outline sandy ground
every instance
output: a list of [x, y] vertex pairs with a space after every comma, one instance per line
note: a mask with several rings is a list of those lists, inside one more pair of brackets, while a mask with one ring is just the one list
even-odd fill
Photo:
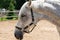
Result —
[[[24, 35], [24, 39], [22, 40], [60, 40], [59, 37], [59, 36], [56, 26], [57, 28], [57, 26], [46, 20], [42, 20], [38, 22], [37, 25], [31, 33], [27, 34]], [[6, 21], [0, 22], [0, 40], [16, 40], [14, 36], [14, 33], [15, 25], [17, 21], [18, 20], [13, 21], [15, 20], [11, 21]]]

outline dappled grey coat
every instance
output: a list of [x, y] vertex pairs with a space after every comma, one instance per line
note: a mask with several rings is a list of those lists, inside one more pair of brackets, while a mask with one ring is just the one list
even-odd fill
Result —
[[[44, 19], [48, 20], [57, 25], [58, 27], [56, 28], [60, 29], [59, 27], [60, 25], [60, 1], [53, 1], [49, 0], [41, 1], [37, 0], [39, 1], [32, 1], [32, 2], [29, 8], [28, 3], [29, 2], [25, 2], [23, 6], [21, 7], [18, 17], [19, 15], [17, 25], [16, 26], [23, 29], [22, 30], [23, 32], [24, 28], [32, 22], [32, 19], [30, 7], [32, 8], [33, 12], [34, 20], [34, 24], [36, 24], [39, 20]], [[19, 30], [17, 29], [16, 29], [17, 31]], [[22, 16], [23, 15], [25, 16]], [[33, 26], [32, 25], [32, 27], [33, 27]], [[29, 29], [28, 28], [28, 30], [29, 30]], [[26, 29], [26, 31], [27, 31], [27, 30]]]

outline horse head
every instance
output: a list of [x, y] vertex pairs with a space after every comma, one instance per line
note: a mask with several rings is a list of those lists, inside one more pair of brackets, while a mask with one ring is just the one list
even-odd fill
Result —
[[[17, 39], [21, 39], [21, 40], [23, 39], [23, 35], [24, 35], [24, 33], [30, 33], [34, 27], [36, 26], [36, 24], [39, 20], [41, 20], [41, 19], [46, 19], [55, 23], [58, 23], [59, 24], [57, 21], [57, 20], [59, 20], [60, 18], [59, 17], [60, 17], [59, 12], [57, 12], [58, 9], [57, 9], [58, 8], [53, 5], [53, 3], [49, 3], [49, 2], [46, 3], [46, 2], [44, 3], [44, 2], [38, 3], [38, 1], [32, 1], [32, 3], [30, 5], [28, 5], [29, 4], [29, 2], [24, 3], [24, 5], [21, 8], [19, 12], [19, 15], [18, 15], [19, 17], [18, 17], [18, 22], [17, 22], [16, 29], [15, 29], [15, 33], [14, 34], [15, 34], [15, 36]], [[58, 15], [59, 17], [56, 16], [56, 12], [58, 13]], [[56, 4], [56, 5], [58, 5]], [[50, 5], [48, 6], [48, 5]], [[60, 10], [60, 9], [59, 9]], [[56, 11], [56, 12], [55, 11]], [[32, 28], [32, 29], [31, 29]], [[31, 30], [30, 29], [31, 29]]]

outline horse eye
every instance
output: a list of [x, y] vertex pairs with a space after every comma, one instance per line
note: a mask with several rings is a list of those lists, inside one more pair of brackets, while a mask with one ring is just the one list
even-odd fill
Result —
[[21, 14], [21, 20], [22, 22], [26, 22], [27, 18], [28, 19], [26, 14]]
[[27, 15], [22, 14], [21, 17], [25, 17]]

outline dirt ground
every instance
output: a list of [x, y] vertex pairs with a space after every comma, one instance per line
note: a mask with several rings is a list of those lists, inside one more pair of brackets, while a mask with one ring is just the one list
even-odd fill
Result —
[[[57, 27], [57, 26], [46, 20], [42, 20], [38, 22], [37, 25], [31, 33], [27, 34], [25, 34], [23, 40], [60, 40], [59, 38], [59, 34], [56, 27]], [[0, 40], [16, 40], [18, 39], [15, 39], [14, 34], [15, 25], [17, 21], [18, 20], [14, 20], [10, 21], [4, 21], [0, 22]]]

